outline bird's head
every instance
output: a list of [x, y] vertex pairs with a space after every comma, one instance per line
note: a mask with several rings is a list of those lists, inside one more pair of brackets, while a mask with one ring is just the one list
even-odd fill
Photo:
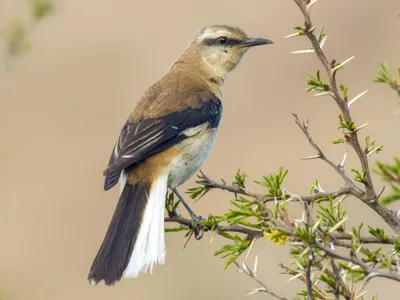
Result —
[[245, 53], [252, 47], [261, 45], [272, 44], [273, 42], [267, 39], [259, 38], [250, 38], [244, 31], [239, 28], [222, 25], [214, 25], [203, 28], [199, 31], [191, 45], [194, 48], [200, 53], [201, 58], [209, 72], [220, 78], [225, 79], [228, 73], [236, 67]]

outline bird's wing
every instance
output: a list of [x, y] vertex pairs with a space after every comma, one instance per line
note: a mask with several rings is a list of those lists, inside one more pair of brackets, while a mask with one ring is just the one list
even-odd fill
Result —
[[128, 120], [122, 129], [112, 152], [107, 169], [104, 171], [105, 179], [104, 189], [107, 190], [113, 187], [118, 181], [122, 170], [126, 168], [142, 161], [150, 156], [160, 152], [178, 143], [187, 137], [189, 133], [184, 131], [208, 122], [211, 128], [217, 127], [221, 117], [222, 109], [222, 105], [220, 100], [212, 94], [207, 97], [207, 100], [201, 102], [200, 106], [196, 108], [188, 108], [159, 117], [155, 118], [146, 118], [133, 122]]

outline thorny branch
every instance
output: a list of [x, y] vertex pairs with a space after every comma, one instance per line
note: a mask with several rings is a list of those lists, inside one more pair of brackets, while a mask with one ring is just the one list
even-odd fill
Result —
[[[237, 224], [223, 226], [221, 225], [216, 226], [215, 232], [226, 232], [241, 233], [246, 235], [252, 238], [259, 238], [263, 236], [263, 231], [261, 230], [250, 228]], [[389, 237], [385, 240], [381, 240], [375, 237], [364, 236], [360, 236], [358, 239], [361, 244], [384, 244], [393, 245], [397, 242], [398, 238], [393, 236]], [[354, 237], [350, 234], [345, 232], [341, 233], [335, 232], [330, 235], [335, 245], [340, 246], [347, 248], [352, 248], [350, 243], [341, 242], [347, 240], [351, 241]], [[189, 228], [193, 229], [193, 221], [187, 218], [180, 216], [169, 216], [165, 218], [165, 222], [170, 223], [176, 223], [187, 226]], [[279, 230], [286, 233], [289, 236], [295, 239], [296, 235], [292, 229], [283, 227], [279, 227]], [[198, 224], [199, 228], [205, 231], [209, 231], [211, 228], [207, 228], [201, 224]]]
[[[294, 0], [304, 15], [306, 30], [306, 35], [310, 41], [313, 49], [318, 58], [321, 62], [326, 72], [329, 79], [329, 86], [325, 87], [326, 91], [330, 93], [338, 106], [343, 116], [351, 123], [353, 123], [350, 111], [350, 107], [347, 101], [340, 94], [336, 80], [336, 74], [340, 67], [338, 69], [333, 62], [333, 64], [329, 62], [323, 50], [314, 33], [313, 26], [311, 19], [310, 12], [311, 6], [317, 2], [315, 1], [303, 0]], [[374, 188], [369, 165], [367, 153], [362, 147], [359, 141], [357, 130], [349, 132], [345, 132], [345, 137], [347, 142], [355, 151], [361, 163], [363, 173], [365, 174], [365, 192], [358, 193], [357, 197], [378, 213], [387, 224], [398, 234], [400, 234], [400, 219], [394, 211], [383, 206], [377, 203], [377, 195]], [[334, 169], [339, 172], [339, 171], [336, 165]], [[347, 179], [344, 180], [350, 184]], [[359, 188], [356, 189], [359, 192]]]
[[324, 251], [326, 255], [332, 258], [339, 259], [345, 261], [350, 262], [362, 268], [368, 280], [373, 278], [374, 277], [381, 277], [389, 279], [400, 282], [400, 274], [396, 272], [385, 272], [371, 267], [359, 259], [357, 257], [352, 251], [349, 256], [345, 255], [338, 254], [338, 253], [322, 245], [323, 244], [315, 243], [314, 247]]
[[[242, 233], [252, 238], [259, 238], [263, 236], [263, 231], [249, 228], [235, 224], [231, 225], [222, 226], [218, 225], [215, 229], [216, 232], [227, 232]], [[187, 226], [189, 228], [193, 229], [193, 224], [192, 220], [179, 216], [170, 216], [165, 218], [165, 222], [174, 222], [183, 225]], [[199, 229], [206, 231], [210, 230], [209, 228], [205, 228], [202, 224], [198, 224]]]
[[[369, 147], [362, 148], [357, 133], [365, 125], [355, 128], [350, 112], [350, 105], [364, 93], [349, 101], [344, 90], [344, 97], [340, 94], [336, 80], [336, 74], [350, 59], [338, 64], [335, 60], [329, 61], [322, 49], [323, 43], [314, 34], [315, 27], [311, 24], [310, 9], [318, 0], [294, 0], [304, 14], [305, 28], [300, 28], [301, 32], [289, 36], [306, 35], [312, 44], [312, 50], [298, 52], [308, 53], [314, 52], [322, 64], [329, 78], [329, 84], [320, 85], [326, 93], [333, 97], [341, 112], [340, 119], [351, 125], [344, 127], [344, 140], [355, 150], [363, 171], [354, 180], [347, 175], [344, 168], [345, 156], [341, 164], [336, 164], [327, 157], [311, 136], [308, 129], [308, 121], [301, 122], [295, 113], [295, 121], [317, 154], [306, 159], [321, 159], [337, 172], [344, 179], [344, 185], [337, 190], [327, 192], [316, 186], [312, 195], [297, 195], [279, 188], [279, 193], [269, 191], [267, 196], [251, 192], [244, 184], [244, 178], [231, 184], [215, 182], [202, 172], [197, 183], [204, 187], [195, 195], [203, 195], [213, 189], [217, 189], [233, 193], [236, 201], [263, 208], [267, 217], [255, 225], [243, 218], [240, 224], [230, 224], [231, 219], [227, 215], [217, 218], [217, 222], [193, 224], [193, 221], [176, 214], [170, 214], [164, 221], [185, 225], [184, 229], [194, 230], [194, 226], [199, 230], [221, 233], [232, 232], [246, 235], [245, 241], [253, 241], [264, 236], [277, 243], [282, 244], [279, 236], [284, 235], [283, 243], [290, 239], [297, 267], [293, 270], [281, 265], [290, 275], [301, 280], [308, 288], [300, 294], [310, 300], [317, 299], [331, 299], [317, 285], [322, 280], [329, 288], [326, 292], [331, 294], [338, 300], [342, 295], [346, 300], [361, 299], [365, 292], [360, 293], [371, 278], [381, 277], [400, 282], [400, 266], [398, 257], [399, 237], [389, 236], [378, 229], [370, 229], [371, 236], [361, 236], [362, 224], [357, 231], [353, 227], [353, 234], [345, 232], [344, 222], [348, 219], [334, 209], [347, 196], [353, 196], [365, 203], [381, 216], [384, 220], [396, 233], [400, 235], [400, 217], [393, 211], [381, 205], [377, 201], [383, 192], [375, 193], [368, 161]], [[261, 282], [256, 273], [257, 265], [252, 271], [245, 263], [241, 265], [236, 262], [237, 255], [232, 260], [240, 270], [258, 283], [260, 287], [253, 290], [250, 294], [262, 292], [281, 300], [288, 300], [275, 294]], [[304, 214], [301, 220], [291, 220], [285, 208], [288, 201], [298, 202], [304, 205]], [[311, 218], [311, 207], [322, 200], [330, 202], [331, 210], [326, 209], [326, 214], [320, 214], [317, 223]], [[392, 252], [382, 255], [380, 249], [372, 251], [365, 246], [367, 244], [388, 244], [393, 246]], [[354, 292], [352, 283], [363, 279], [365, 283], [359, 293]], [[336, 251], [336, 246], [350, 249], [349, 255]], [[276, 206], [275, 214], [264, 204], [274, 202]], [[357, 276], [361, 274], [361, 279], [349, 280], [346, 275]], [[258, 217], [253, 211], [249, 210], [249, 215]], [[334, 203], [332, 199], [343, 197]], [[362, 259], [357, 256], [359, 252], [363, 255]], [[274, 185], [267, 184], [268, 189]], [[228, 250], [233, 245], [227, 245]], [[222, 220], [227, 221], [225, 226]], [[361, 182], [362, 186], [355, 182]], [[330, 281], [326, 281], [326, 275]], [[319, 70], [317, 76], [319, 81]], [[242, 195], [247, 197], [237, 197]]]
[[[308, 259], [306, 269], [306, 279], [307, 295], [307, 299], [309, 300], [313, 300], [313, 286], [311, 270], [314, 262], [314, 253], [312, 249], [311, 248], [308, 254]], [[310, 226], [311, 222], [311, 218], [310, 213], [311, 215], [310, 209], [311, 211], [310, 206], [308, 203], [304, 203], [304, 208], [306, 216], [306, 221], [305, 226], [308, 233], [308, 234], [312, 234]]]
[[[207, 191], [214, 189], [226, 191], [234, 194], [247, 196], [255, 200], [264, 203], [284, 200], [282, 196], [268, 197], [252, 192], [247, 188], [242, 188], [226, 183], [219, 183], [210, 178], [202, 172], [198, 176], [199, 180], [195, 183], [205, 186]], [[286, 191], [286, 201], [296, 201], [304, 203], [312, 203], [316, 200], [323, 197], [331, 197], [334, 199], [346, 195], [351, 194], [351, 187], [346, 185], [338, 190], [330, 192], [319, 192], [312, 195], [297, 195]], [[260, 230], [250, 228], [236, 224], [223, 226], [219, 225], [215, 229], [216, 232], [227, 232], [242, 233], [252, 238], [259, 238], [263, 236], [263, 232]], [[381, 240], [373, 236], [361, 236], [358, 238], [360, 243], [365, 244], [386, 244], [393, 245], [398, 241], [398, 237], [394, 236], [389, 236], [386, 240]], [[354, 238], [352, 234], [344, 232], [336, 232], [330, 235], [330, 237], [341, 246], [348, 248], [350, 244], [346, 244], [340, 241], [350, 241]], [[183, 217], [178, 215], [171, 215], [165, 218], [165, 222], [174, 222], [192, 228], [193, 224], [192, 220]], [[294, 232], [290, 229], [281, 227], [280, 230], [286, 233], [290, 236], [295, 237]], [[203, 224], [198, 224], [199, 228], [208, 232], [209, 228], [204, 228]]]
[[270, 290], [258, 277], [257, 272], [257, 256], [256, 259], [253, 270], [248, 267], [245, 263], [240, 264], [235, 261], [235, 264], [240, 272], [242, 272], [253, 279], [255, 281], [260, 285], [260, 288], [256, 288], [251, 291], [250, 291], [249, 295], [262, 292], [268, 294], [277, 299], [282, 300], [289, 300], [285, 297], [282, 297], [277, 295]]
[[349, 187], [348, 189], [348, 193], [357, 197], [362, 197], [363, 192], [360, 188], [355, 185], [352, 179], [347, 176], [344, 170], [343, 166], [338, 165], [334, 163], [328, 158], [326, 156], [322, 151], [318, 145], [314, 142], [308, 130], [308, 126], [309, 124], [308, 120], [301, 123], [297, 115], [293, 114], [296, 123], [303, 132], [310, 144], [317, 152], [317, 156], [312, 158], [318, 158], [323, 160], [337, 172], [344, 180]]
[[[265, 203], [284, 200], [283, 196], [268, 197], [258, 194], [252, 192], [248, 189], [243, 188], [225, 183], [219, 183], [211, 179], [202, 172], [198, 176], [199, 180], [195, 182], [204, 186], [206, 190], [204, 194], [213, 189], [217, 189], [227, 191], [232, 193], [236, 195], [244, 195], [254, 199], [256, 201], [260, 202]], [[346, 185], [339, 189], [331, 192], [319, 191], [313, 195], [299, 195], [295, 194], [285, 191], [285, 197], [287, 201], [291, 201], [296, 202], [296, 201], [309, 202], [313, 202], [318, 199], [324, 197], [329, 197], [336, 198], [345, 195], [351, 194], [351, 188]]]

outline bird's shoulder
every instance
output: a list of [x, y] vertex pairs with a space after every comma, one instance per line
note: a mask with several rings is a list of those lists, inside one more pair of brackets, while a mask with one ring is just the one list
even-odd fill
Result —
[[159, 118], [174, 113], [188, 109], [198, 109], [204, 106], [221, 106], [221, 101], [215, 94], [205, 80], [196, 76], [188, 71], [181, 71], [167, 74], [160, 80], [149, 88], [144, 94], [134, 109], [129, 119], [130, 123], [145, 118]]

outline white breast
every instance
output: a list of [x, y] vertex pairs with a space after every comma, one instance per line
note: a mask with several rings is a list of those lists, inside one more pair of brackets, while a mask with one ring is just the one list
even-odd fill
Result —
[[182, 184], [195, 174], [201, 167], [205, 161], [214, 143], [217, 130], [216, 128], [210, 129], [207, 123], [202, 125], [189, 129], [182, 133], [188, 137], [178, 145], [180, 153], [171, 163], [170, 168], [168, 184], [170, 188], [174, 188]]

